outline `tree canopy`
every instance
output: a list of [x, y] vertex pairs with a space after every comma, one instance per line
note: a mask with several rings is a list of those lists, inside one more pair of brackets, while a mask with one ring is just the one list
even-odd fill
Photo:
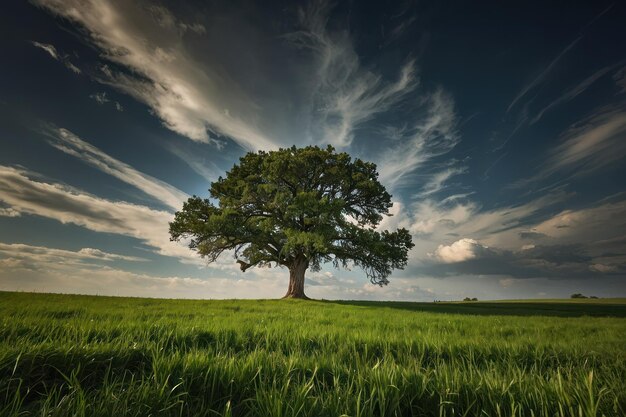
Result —
[[290, 272], [290, 283], [286, 297], [304, 298], [304, 274], [307, 268], [318, 270], [323, 263], [332, 262], [334, 266], [347, 268], [352, 264], [363, 269], [372, 283], [382, 286], [387, 284], [392, 270], [406, 267], [408, 250], [413, 247], [409, 232], [403, 228], [393, 231], [377, 231], [376, 227], [392, 206], [391, 196], [379, 181], [375, 164], [352, 158], [346, 153], [337, 153], [331, 145], [324, 149], [314, 146], [303, 148], [290, 148], [267, 152], [247, 153], [226, 175], [210, 185], [210, 200], [194, 196], [186, 202], [170, 224], [171, 240], [190, 239], [189, 246], [211, 262], [215, 261], [223, 252], [233, 250], [242, 271], [254, 266], [278, 265], [287, 267]]

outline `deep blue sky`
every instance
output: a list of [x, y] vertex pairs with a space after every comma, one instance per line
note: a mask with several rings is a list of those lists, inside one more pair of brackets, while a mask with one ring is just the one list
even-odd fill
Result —
[[308, 295], [318, 298], [385, 299], [410, 300], [566, 297], [575, 292], [601, 296], [626, 296], [626, 31], [626, 6], [621, 2], [470, 2], [466, 1], [342, 2], [178, 2], [35, 0], [30, 2], [12, 0], [3, 4], [0, 25], [0, 289], [195, 298], [278, 297], [285, 293], [287, 270], [263, 269], [242, 273], [228, 254], [209, 266], [185, 247], [168, 241], [168, 222], [190, 194], [205, 196], [210, 182], [226, 172], [245, 152], [294, 145], [327, 144], [378, 164], [381, 179], [394, 198], [393, 216], [385, 219], [382, 228], [408, 227], [415, 243], [407, 270], [394, 272], [387, 288], [372, 287], [359, 270], [339, 271], [329, 267], [308, 275]]

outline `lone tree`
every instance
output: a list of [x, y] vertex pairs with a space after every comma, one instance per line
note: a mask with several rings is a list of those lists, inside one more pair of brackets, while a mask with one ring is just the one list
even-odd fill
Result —
[[414, 246], [408, 231], [404, 228], [391, 232], [374, 230], [384, 215], [389, 215], [391, 196], [379, 181], [375, 164], [352, 158], [346, 153], [336, 153], [332, 145], [324, 149], [310, 146], [305, 148], [291, 148], [268, 152], [248, 153], [222, 178], [211, 184], [210, 193], [213, 200], [193, 196], [186, 202], [170, 224], [171, 240], [190, 239], [189, 247], [213, 263], [223, 251], [232, 250], [243, 272], [252, 266], [286, 266], [290, 273], [289, 286], [285, 298], [307, 298], [304, 292], [305, 272], [309, 267], [317, 271], [323, 262], [333, 262], [334, 266], [347, 268], [351, 263], [363, 269], [372, 283], [382, 286], [388, 284], [388, 277], [394, 268], [405, 268], [408, 250]]

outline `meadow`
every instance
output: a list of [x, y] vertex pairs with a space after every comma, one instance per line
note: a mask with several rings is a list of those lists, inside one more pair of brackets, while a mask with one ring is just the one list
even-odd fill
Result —
[[626, 299], [448, 303], [396, 303], [281, 300], [231, 300], [219, 301], [171, 300], [0, 292], [0, 416], [7, 416], [261, 416], [265, 417], [330, 416], [626, 416]]

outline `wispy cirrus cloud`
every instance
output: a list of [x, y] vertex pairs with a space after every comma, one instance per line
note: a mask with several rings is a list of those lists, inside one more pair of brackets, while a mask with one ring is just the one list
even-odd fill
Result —
[[56, 60], [59, 60], [59, 54], [58, 54], [56, 49], [53, 45], [49, 44], [42, 43], [34, 41], [33, 40], [32, 45], [36, 47], [43, 50], [49, 54], [50, 56]]
[[605, 167], [623, 158], [626, 154], [626, 142], [624, 138], [626, 131], [626, 111], [619, 109], [608, 109], [599, 112], [576, 124], [562, 134], [562, 143], [551, 150], [548, 162], [543, 174], [550, 174], [558, 170], [568, 169], [577, 171], [575, 175], [584, 175]]
[[[298, 23], [277, 34], [275, 26], [249, 23], [232, 17], [226, 5], [218, 10], [214, 20], [209, 16], [206, 25], [184, 22], [162, 6], [157, 7], [146, 2], [55, 0], [34, 0], [41, 6], [72, 21], [85, 31], [87, 40], [96, 46], [108, 63], [100, 66], [101, 72], [93, 76], [100, 82], [115, 87], [147, 105], [168, 129], [198, 142], [220, 144], [222, 137], [232, 139], [247, 150], [272, 149], [282, 146], [329, 143], [342, 147], [349, 146], [355, 138], [355, 131], [374, 118], [393, 109], [403, 101], [418, 85], [415, 62], [408, 57], [395, 76], [385, 77], [374, 68], [365, 68], [360, 61], [348, 31], [330, 29], [328, 23], [331, 4], [325, 1], [312, 1], [299, 11]], [[248, 50], [258, 50], [265, 52], [246, 55], [224, 54], [221, 39], [228, 39], [233, 45], [244, 44]], [[201, 51], [190, 41], [201, 36], [205, 43]], [[291, 63], [278, 71], [274, 68], [276, 59]], [[276, 43], [260, 42], [268, 37], [280, 40]]]
[[524, 86], [522, 88], [508, 106], [506, 112], [509, 113], [516, 104], [532, 90], [544, 82], [552, 71], [563, 57], [565, 55], [582, 39], [582, 35], [576, 38], [563, 49], [559, 53], [535, 78]]
[[69, 56], [65, 54], [61, 54], [53, 45], [39, 42], [35, 41], [31, 41], [32, 45], [46, 52], [54, 59], [62, 63], [70, 70], [76, 74], [80, 74], [81, 70], [77, 67], [69, 60]]
[[560, 175], [561, 181], [566, 178], [587, 176], [608, 168], [620, 161], [626, 156], [626, 143], [623, 139], [626, 134], [626, 112], [620, 107], [605, 107], [597, 111], [573, 125], [561, 134], [560, 143], [550, 149], [535, 174], [511, 184], [510, 188], [519, 188], [540, 182], [556, 174]]
[[112, 157], [96, 147], [86, 142], [67, 129], [50, 125], [42, 131], [46, 136], [50, 145], [61, 151], [77, 158], [83, 162], [96, 168], [138, 189], [173, 210], [180, 210], [183, 202], [190, 196], [165, 182], [138, 171], [129, 165]]
[[453, 167], [445, 168], [432, 174], [422, 188], [420, 192], [416, 194], [416, 197], [423, 198], [437, 193], [445, 189], [450, 179], [456, 176], [467, 172], [467, 168], [460, 166], [458, 167]]
[[189, 30], [196, 35], [202, 34], [204, 26], [181, 22], [164, 7], [140, 2], [57, 0], [36, 0], [37, 4], [78, 24], [86, 30], [89, 40], [101, 50], [104, 58], [130, 71], [126, 72], [104, 65], [98, 79], [123, 91], [149, 106], [167, 128], [191, 139], [202, 142], [210, 142], [209, 130], [218, 135], [227, 135], [248, 149], [273, 148], [276, 144], [275, 140], [264, 134], [260, 126], [256, 126], [257, 104], [237, 84], [227, 73], [217, 67], [210, 68], [201, 64], [185, 46], [184, 37]]
[[395, 130], [388, 146], [376, 160], [381, 178], [384, 184], [392, 188], [399, 185], [414, 171], [432, 158], [445, 154], [454, 148], [460, 140], [460, 135], [456, 129], [457, 121], [454, 109], [454, 100], [440, 88], [424, 99], [425, 108], [420, 114], [415, 116], [414, 125]]
[[608, 66], [595, 72], [575, 86], [566, 91], [558, 98], [550, 103], [538, 112], [536, 116], [529, 123], [533, 124], [539, 121], [545, 113], [550, 111], [560, 105], [572, 100], [585, 91], [594, 83], [608, 73], [615, 69], [619, 64]]
[[329, 12], [332, 7], [329, 1], [310, 1], [307, 6], [301, 9], [299, 14], [301, 29], [283, 36], [296, 47], [313, 52], [315, 68], [312, 88], [313, 96], [311, 107], [314, 111], [311, 126], [313, 136], [318, 141], [332, 144], [341, 147], [349, 146], [353, 142], [355, 128], [379, 114], [387, 111], [415, 89], [418, 85], [414, 60], [408, 60], [400, 70], [397, 80], [393, 82], [385, 82], [380, 75], [363, 68], [347, 31], [330, 31], [328, 27]]

